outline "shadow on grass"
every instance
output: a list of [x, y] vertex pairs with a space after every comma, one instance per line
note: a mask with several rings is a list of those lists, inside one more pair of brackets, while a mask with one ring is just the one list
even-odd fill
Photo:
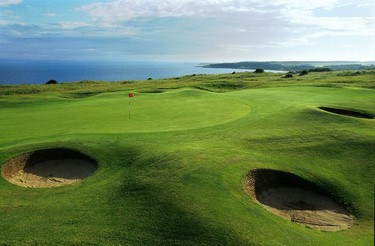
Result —
[[101, 94], [101, 92], [77, 92], [75, 93], [71, 93], [63, 94], [62, 96], [63, 98], [76, 99], [91, 97]]
[[154, 88], [156, 89], [146, 89], [138, 91], [141, 93], [152, 94], [154, 94], [163, 93], [167, 91], [166, 89]]
[[372, 115], [365, 113], [357, 111], [345, 109], [336, 108], [328, 107], [318, 107], [319, 109], [332, 113], [346, 116], [359, 118], [370, 119], [374, 119], [374, 117]]
[[[165, 156], [154, 156], [137, 162], [131, 169], [138, 169], [138, 172], [128, 172], [123, 176], [121, 184], [116, 187], [116, 189], [109, 198], [109, 202], [117, 204], [121, 203], [128, 212], [133, 214], [128, 216], [124, 214], [124, 220], [131, 218], [137, 221], [129, 221], [123, 225], [127, 231], [138, 234], [138, 241], [134, 243], [164, 245], [249, 245], [249, 243], [244, 241], [233, 232], [226, 228], [220, 227], [220, 221], [217, 225], [210, 219], [205, 220], [194, 208], [196, 204], [185, 203], [177, 198], [174, 194], [178, 193], [178, 179], [174, 179], [175, 185], [170, 180], [173, 175], [173, 168], [179, 164]], [[164, 175], [170, 170], [169, 178]]]

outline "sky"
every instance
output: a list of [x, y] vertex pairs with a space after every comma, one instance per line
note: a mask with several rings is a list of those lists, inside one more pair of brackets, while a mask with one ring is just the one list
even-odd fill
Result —
[[371, 0], [211, 0], [67, 0], [60, 1], [43, 0], [0, 0], [0, 59], [25, 60], [78, 60], [177, 61], [222, 62], [247, 61], [375, 61], [375, 1]]

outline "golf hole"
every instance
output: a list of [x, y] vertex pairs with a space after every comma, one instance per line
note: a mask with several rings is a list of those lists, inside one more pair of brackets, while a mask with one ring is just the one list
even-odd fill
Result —
[[332, 113], [346, 116], [360, 118], [369, 119], [373, 119], [374, 117], [368, 114], [356, 111], [351, 110], [343, 109], [328, 107], [318, 107], [319, 109]]
[[269, 211], [277, 215], [287, 219], [293, 222], [324, 231], [335, 231], [349, 228], [354, 223], [354, 216], [349, 213], [344, 207], [334, 201], [333, 199], [319, 191], [318, 187], [314, 184], [302, 178], [290, 173], [268, 169], [255, 169], [247, 173], [245, 180], [245, 190], [254, 200], [262, 205]]
[[83, 179], [91, 175], [96, 170], [97, 166], [96, 162], [91, 158], [75, 150], [60, 148], [55, 148], [53, 149], [45, 149], [23, 154], [9, 161], [2, 166], [2, 176], [9, 182], [22, 187], [41, 188], [56, 187], [74, 183]]

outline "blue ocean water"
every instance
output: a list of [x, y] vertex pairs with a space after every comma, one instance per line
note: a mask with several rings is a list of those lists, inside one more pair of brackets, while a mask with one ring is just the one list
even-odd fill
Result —
[[122, 62], [117, 61], [113, 62], [105, 61], [101, 62], [91, 61], [25, 61], [0, 61], [0, 84], [43, 84], [52, 79], [62, 82], [69, 82], [86, 80], [107, 81], [145, 80], [149, 78], [157, 79], [162, 78], [168, 78], [194, 74], [211, 74], [230, 73], [234, 71], [244, 71], [244, 70], [204, 68], [199, 66], [199, 63], [185, 62], [128, 62], [130, 61]]

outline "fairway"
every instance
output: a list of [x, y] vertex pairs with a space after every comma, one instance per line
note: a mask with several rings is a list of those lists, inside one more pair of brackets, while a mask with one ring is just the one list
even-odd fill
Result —
[[[143, 89], [133, 88], [135, 97], [128, 99], [128, 90], [99, 93], [83, 97], [70, 97], [63, 91], [18, 95], [4, 95], [0, 97], [0, 166], [23, 153], [52, 148], [74, 149], [96, 161], [97, 169], [83, 180], [64, 186], [52, 188], [26, 188], [15, 185], [0, 177], [0, 245], [298, 245], [372, 245], [374, 238], [374, 200], [375, 120], [325, 111], [320, 108], [348, 109], [375, 116], [375, 91], [366, 87], [300, 86], [283, 84], [279, 87], [228, 90], [220, 93], [186, 86], [181, 88], [167, 89], [160, 93], [148, 93]], [[353, 222], [343, 230], [327, 231], [298, 224], [270, 212], [246, 193], [244, 185], [247, 173], [255, 169], [271, 169], [293, 174], [317, 187], [353, 216]], [[131, 117], [128, 110], [129, 99], [131, 104]]]

